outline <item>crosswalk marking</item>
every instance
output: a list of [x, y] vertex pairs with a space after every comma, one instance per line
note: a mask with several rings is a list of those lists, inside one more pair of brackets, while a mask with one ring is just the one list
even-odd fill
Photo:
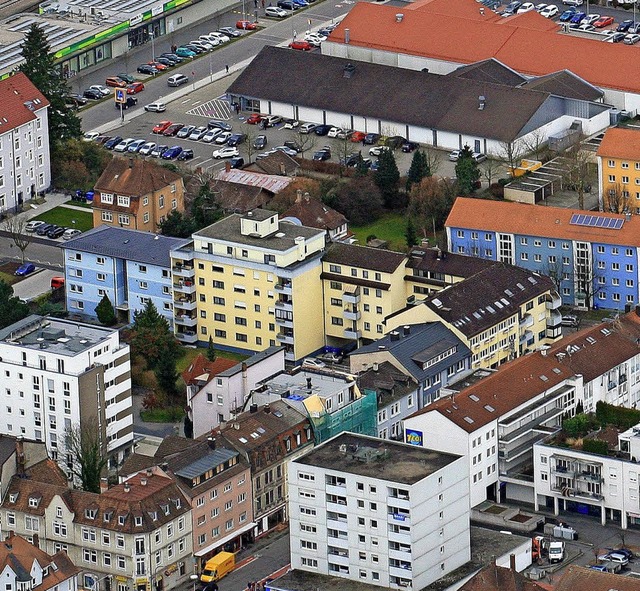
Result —
[[219, 97], [210, 101], [205, 102], [196, 106], [187, 112], [187, 114], [209, 118], [213, 118], [221, 120], [227, 120], [231, 119], [231, 107], [228, 101]]

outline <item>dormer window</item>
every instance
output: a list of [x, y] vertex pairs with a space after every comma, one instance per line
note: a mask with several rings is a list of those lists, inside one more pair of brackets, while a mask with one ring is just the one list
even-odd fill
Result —
[[164, 504], [166, 505], [162, 505], [161, 507], [164, 513], [164, 514], [168, 516], [170, 513], [170, 508], [168, 504]]
[[40, 498], [38, 497], [29, 497], [29, 507], [33, 508], [37, 508], [39, 504]]
[[119, 515], [118, 518], [118, 524], [121, 525], [125, 525], [126, 519], [127, 519], [127, 515], [126, 514], [124, 515]]
[[158, 515], [157, 511], [154, 511], [150, 513], [151, 516], [153, 521], [157, 521], [158, 517]]
[[90, 508], [85, 510], [85, 517], [89, 519], [95, 519], [97, 515], [97, 509], [93, 508]]
[[177, 509], [180, 509], [181, 507], [181, 499], [177, 498], [175, 500], [174, 498], [174, 503]]
[[111, 519], [113, 515], [113, 511], [106, 511], [103, 516], [104, 522], [109, 522]]
[[9, 501], [10, 503], [14, 503], [17, 501], [18, 497], [18, 493], [11, 493], [9, 496]]
[[136, 516], [135, 519], [135, 526], [139, 526], [138, 527], [143, 525], [143, 520], [142, 516]]
[[48, 576], [49, 572], [49, 567], [47, 566], [45, 566], [42, 571], [42, 576], [44, 577]]

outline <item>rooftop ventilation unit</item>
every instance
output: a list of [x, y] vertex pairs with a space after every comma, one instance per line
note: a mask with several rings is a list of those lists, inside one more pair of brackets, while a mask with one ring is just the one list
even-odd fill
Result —
[[343, 77], [346, 78], [351, 78], [353, 75], [355, 71], [356, 67], [353, 63], [349, 63], [348, 64], [344, 66], [343, 73]]
[[480, 110], [484, 110], [485, 108], [486, 103], [486, 99], [484, 95], [481, 95], [478, 97], [479, 103], [478, 109]]
[[401, 22], [403, 21], [404, 15], [403, 13], [397, 13], [395, 16], [396, 22], [400, 23]]

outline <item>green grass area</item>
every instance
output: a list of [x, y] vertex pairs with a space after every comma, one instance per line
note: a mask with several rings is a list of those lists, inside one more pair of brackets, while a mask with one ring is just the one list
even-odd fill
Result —
[[[184, 348], [184, 355], [176, 362], [176, 369], [179, 374], [186, 370], [193, 360], [200, 354], [206, 354], [206, 348], [197, 347], [195, 348]], [[248, 359], [246, 355], [224, 351], [216, 350], [216, 356], [233, 360], [239, 362]]]
[[159, 408], [151, 410], [140, 410], [140, 418], [145, 422], [160, 423], [174, 423], [182, 421], [184, 417], [184, 410], [180, 407], [170, 407], [166, 408]]
[[18, 278], [14, 275], [8, 274], [9, 273], [0, 272], [0, 280], [4, 282], [9, 285], [11, 285], [15, 283], [16, 282]]
[[80, 201], [76, 201], [70, 200], [66, 202], [65, 201], [64, 205], [68, 205], [80, 207], [85, 208], [90, 210], [92, 207], [92, 203]]
[[[93, 219], [91, 211], [84, 212], [68, 208], [60, 206], [43, 213], [34, 218], [35, 219], [51, 223], [70, 228], [75, 228], [83, 232], [93, 228]], [[73, 222], [75, 219], [75, 225]]]
[[386, 240], [389, 246], [389, 249], [404, 252], [407, 250], [405, 235], [406, 222], [406, 218], [403, 214], [397, 213], [389, 213], [384, 215], [375, 222], [366, 226], [354, 227], [349, 228], [353, 231], [360, 245], [366, 245], [367, 236], [374, 235], [379, 239]]

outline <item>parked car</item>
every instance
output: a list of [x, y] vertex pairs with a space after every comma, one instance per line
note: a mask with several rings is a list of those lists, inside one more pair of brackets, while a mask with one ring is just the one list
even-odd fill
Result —
[[283, 121], [283, 129], [296, 129], [299, 125], [299, 121], [295, 120], [296, 119], [283, 118], [282, 123]]
[[577, 9], [573, 7], [569, 9], [568, 9], [563, 12], [559, 18], [560, 23], [561, 22], [569, 22], [573, 16], [574, 16], [577, 11]]
[[561, 324], [562, 326], [573, 327], [578, 327], [579, 323], [577, 316], [573, 315], [563, 315], [562, 317]]
[[56, 224], [49, 223], [45, 223], [45, 224], [38, 226], [36, 230], [36, 234], [39, 236], [45, 236], [49, 229], [50, 229]]
[[216, 159], [239, 157], [239, 150], [235, 147], [226, 146], [212, 152], [212, 157]]
[[154, 142], [147, 142], [139, 149], [139, 154], [144, 155], [149, 155], [156, 146], [157, 144]]
[[274, 148], [273, 151], [280, 151], [290, 156], [296, 156], [299, 150], [294, 149], [289, 147], [285, 145], [281, 145]]
[[229, 139], [232, 135], [232, 133], [227, 131], [223, 131], [215, 138], [214, 143], [218, 145], [222, 145], [226, 144]]
[[630, 550], [626, 548], [621, 548], [617, 549], [613, 548], [608, 548], [606, 549], [610, 552], [614, 552], [620, 554], [621, 554], [627, 558], [628, 560], [632, 560], [635, 556], [635, 554]]
[[170, 160], [178, 157], [183, 150], [181, 146], [172, 146], [166, 150], [162, 153], [161, 158], [166, 160]]
[[548, 5], [541, 10], [540, 10], [539, 14], [544, 17], [547, 18], [552, 18], [558, 15], [559, 11], [558, 7], [555, 5]]
[[162, 135], [167, 137], [171, 136], [175, 136], [184, 126], [184, 124], [180, 123], [173, 123], [163, 131]]
[[82, 233], [80, 230], [73, 228], [67, 228], [62, 235], [63, 240], [69, 240], [73, 238]]
[[28, 222], [27, 222], [25, 226], [25, 231], [31, 233], [35, 232], [39, 227], [45, 224], [45, 222], [41, 220], [32, 220]]
[[162, 112], [166, 111], [166, 107], [165, 103], [158, 101], [145, 105], [144, 110], [150, 112]]
[[472, 159], [476, 161], [477, 163], [481, 163], [487, 159], [486, 155], [481, 153], [473, 152], [472, 155]]
[[215, 139], [218, 135], [222, 133], [222, 129], [216, 128], [206, 131], [206, 133], [199, 140], [206, 143], [210, 143], [215, 140]]
[[112, 94], [112, 90], [104, 85], [96, 84], [94, 85], [89, 86], [89, 89], [96, 90], [103, 96], [108, 96]]
[[294, 11], [299, 9], [300, 7], [293, 2], [293, 0], [278, 0], [277, 5], [277, 7], [290, 11]]
[[154, 58], [154, 63], [158, 63], [163, 65], [167, 67], [167, 68], [175, 66], [178, 62], [175, 61], [167, 57], [166, 57], [159, 56]]
[[536, 10], [535, 9], [535, 5], [531, 2], [525, 2], [517, 9], [516, 14], [520, 14], [528, 12]]
[[16, 269], [15, 274], [17, 276], [25, 276], [35, 271], [35, 265], [32, 263], [26, 263], [21, 265]]
[[598, 30], [592, 25], [590, 24], [583, 24], [585, 23], [578, 25], [571, 25], [571, 28], [577, 31], [586, 32], [593, 32]]
[[585, 18], [583, 20], [581, 24], [592, 25], [602, 16], [599, 14], [587, 14]]
[[353, 131], [349, 138], [351, 142], [358, 143], [362, 143], [366, 136], [367, 135], [363, 132], [357, 131]]
[[83, 97], [88, 99], [95, 100], [100, 100], [104, 97], [100, 91], [94, 89], [88, 88], [83, 93]]
[[154, 75], [158, 73], [159, 71], [157, 68], [151, 65], [147, 64], [142, 64], [137, 67], [137, 72], [143, 74], [150, 75]]
[[183, 62], [185, 58], [181, 57], [174, 53], [164, 53], [160, 55], [162, 56], [160, 57], [165, 57], [174, 61], [177, 63], [179, 63]]
[[134, 153], [138, 153], [139, 151], [146, 142], [146, 140], [142, 139], [138, 139], [130, 144], [127, 149], [127, 152]]
[[145, 88], [144, 84], [140, 82], [135, 82], [135, 83], [128, 85], [126, 90], [127, 94], [136, 94], [143, 91]]
[[229, 162], [231, 168], [239, 169], [243, 167], [245, 163], [243, 158], [241, 157], [233, 157]]
[[117, 152], [124, 152], [128, 149], [129, 145], [135, 141], [135, 138], [127, 138], [122, 140], [114, 147], [114, 151]]
[[621, 32], [612, 32], [611, 34], [606, 36], [603, 40], [604, 42], [617, 43], [623, 42], [626, 35], [625, 33]]
[[260, 135], [256, 136], [253, 142], [253, 147], [256, 149], [260, 150], [264, 149], [267, 144], [267, 139], [266, 135]]
[[402, 144], [401, 148], [402, 152], [409, 153], [419, 148], [419, 144], [415, 142], [409, 141], [407, 141]]
[[278, 115], [265, 115], [262, 119], [265, 127], [272, 127], [282, 122], [282, 117]]
[[327, 136], [332, 127], [331, 125], [321, 124], [316, 126], [314, 130], [313, 130], [316, 135], [321, 136]]
[[372, 145], [377, 144], [378, 140], [380, 139], [380, 135], [376, 133], [367, 133], [364, 138], [364, 141], [363, 139], [365, 145]]
[[313, 154], [313, 160], [318, 161], [322, 161], [329, 160], [331, 157], [331, 151], [326, 149], [322, 149], [317, 151]]
[[189, 58], [193, 58], [196, 56], [196, 52], [190, 50], [185, 47], [178, 47], [175, 52], [178, 57]]
[[575, 6], [581, 6], [584, 4], [584, 0], [562, 0], [562, 4], [564, 5]]
[[126, 110], [127, 109], [136, 105], [138, 101], [137, 97], [127, 95], [126, 100], [124, 103], [114, 103], [115, 108], [119, 110], [120, 109]]
[[88, 105], [88, 99], [79, 94], [75, 93], [70, 93], [64, 97], [64, 101], [66, 105], [72, 108], [77, 109], [82, 106]]
[[265, 9], [265, 15], [270, 17], [281, 18], [287, 17], [291, 13], [286, 10], [278, 6], [270, 6]]
[[120, 78], [116, 76], [112, 76], [105, 79], [105, 85], [109, 87], [118, 87], [123, 88], [127, 86], [126, 82]]
[[183, 149], [177, 158], [180, 161], [184, 161], [189, 160], [194, 158], [194, 153], [192, 149]]
[[236, 27], [237, 29], [246, 30], [254, 30], [258, 27], [257, 26], [256, 24], [250, 21], [246, 20], [240, 20], [236, 22]]
[[383, 152], [387, 151], [391, 151], [391, 148], [387, 146], [375, 146], [369, 149], [369, 155], [379, 157]]
[[236, 38], [242, 35], [241, 34], [241, 33], [231, 27], [221, 27], [217, 29], [217, 32], [227, 36], [230, 37]]
[[169, 146], [165, 145], [157, 145], [150, 151], [150, 156], [153, 157], [157, 158], [161, 157], [164, 152], [169, 149]]
[[203, 126], [199, 126], [194, 129], [190, 134], [188, 138], [188, 139], [196, 141], [200, 140], [207, 132], [208, 131], [207, 127]]
[[282, 144], [286, 147], [292, 150], [297, 154], [301, 151], [301, 147], [296, 141], [292, 140], [287, 140]]
[[316, 33], [308, 33], [304, 35], [304, 40], [311, 44], [311, 45], [315, 47], [319, 47], [327, 38]]
[[196, 129], [197, 125], [185, 125], [177, 132], [176, 137], [181, 138], [188, 138], [192, 132]]
[[629, 563], [629, 559], [623, 554], [615, 552], [610, 552], [603, 555], [598, 555], [598, 560], [605, 561], [609, 561], [613, 563], [621, 565], [622, 567], [626, 567]]
[[167, 79], [167, 83], [169, 87], [178, 87], [184, 84], [188, 83], [189, 80], [187, 76], [183, 74], [174, 74]]
[[236, 133], [231, 135], [227, 141], [227, 146], [231, 146], [231, 147], [239, 145], [245, 141], [247, 137], [246, 134], [240, 133]]
[[634, 21], [629, 19], [621, 21], [615, 30], [618, 32], [628, 32], [629, 28], [634, 25]]
[[290, 43], [289, 44], [289, 48], [297, 50], [305, 51], [309, 51], [313, 49], [313, 47], [308, 41], [302, 40], [295, 40]]
[[569, 22], [572, 24], [581, 24], [585, 17], [587, 16], [585, 12], [579, 11], [574, 14]]
[[158, 134], [162, 134], [171, 124], [172, 126], [172, 122], [168, 120], [164, 120], [156, 124], [152, 129], [152, 133]]
[[209, 33], [209, 36], [215, 39], [220, 43], [225, 43], [229, 42], [232, 37], [240, 36], [240, 32], [234, 31], [233, 35], [228, 34], [230, 33], [225, 33], [219, 30], [220, 31], [213, 31]]
[[136, 80], [134, 76], [128, 73], [118, 73], [117, 76], [119, 78], [128, 84], [132, 83]]
[[611, 25], [615, 22], [614, 21], [613, 17], [609, 16], [601, 16], [601, 17], [592, 23], [596, 28], [603, 28], [607, 26]]
[[114, 136], [108, 140], [103, 144], [105, 148], [109, 150], [113, 150], [117, 144], [121, 142], [123, 138], [120, 136]]
[[263, 115], [257, 113], [253, 113], [246, 119], [246, 123], [249, 124], [257, 124], [261, 123], [263, 116]]
[[310, 122], [309, 122], [302, 124], [299, 129], [299, 133], [304, 134], [309, 134], [313, 132], [314, 132], [318, 125], [318, 124]]
[[223, 130], [224, 131], [230, 131], [232, 130], [232, 126], [230, 124], [223, 121], [215, 120], [210, 120], [206, 126], [210, 129], [218, 128]]
[[57, 226], [55, 227], [50, 229], [47, 233], [47, 237], [52, 239], [56, 239], [62, 237], [67, 228], [61, 226]]

